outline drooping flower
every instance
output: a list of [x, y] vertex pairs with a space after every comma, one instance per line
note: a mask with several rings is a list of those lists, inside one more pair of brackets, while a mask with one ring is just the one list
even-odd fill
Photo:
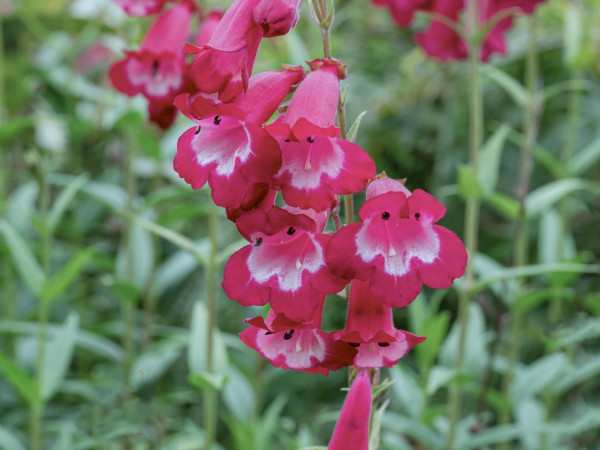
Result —
[[298, 322], [289, 319], [282, 314], [277, 314], [271, 309], [265, 321], [261, 316], [246, 320], [251, 326], [240, 334], [241, 340], [271, 362], [275, 367], [305, 371], [311, 373], [320, 373], [327, 375], [330, 370], [335, 370], [351, 364], [357, 351], [350, 345], [342, 341], [334, 339], [331, 333], [326, 333], [320, 329], [323, 305], [325, 300], [325, 294], [319, 294], [320, 304], [312, 319], [306, 323]]
[[345, 400], [331, 439], [327, 450], [369, 450], [369, 426], [371, 411], [372, 395], [369, 374], [368, 370], [363, 369], [358, 371]]
[[405, 27], [409, 26], [413, 19], [415, 12], [419, 10], [429, 10], [435, 1], [436, 0], [372, 0], [375, 5], [388, 7], [393, 18], [397, 25], [401, 27]]
[[[545, 0], [487, 0], [478, 2], [478, 27], [482, 28], [500, 13], [509, 13], [509, 17], [505, 17], [493, 25], [486, 36], [481, 48], [481, 61], [487, 61], [493, 53], [505, 54], [507, 50], [504, 34], [512, 26], [513, 16], [520, 13], [531, 14], [539, 3]], [[429, 11], [446, 18], [460, 27], [460, 22], [461, 13], [464, 17], [467, 2], [463, 0], [372, 0], [375, 4], [388, 6], [395, 22], [402, 27], [409, 26], [416, 11]], [[416, 41], [430, 57], [444, 61], [449, 60], [458, 60], [467, 58], [469, 53], [467, 44], [457, 32], [446, 24], [433, 18], [427, 30], [414, 36]]]
[[398, 329], [394, 327], [391, 307], [381, 302], [372, 292], [370, 288], [370, 280], [363, 281], [356, 279], [351, 284], [347, 318], [345, 328], [334, 333], [335, 338], [349, 343], [359, 351], [352, 362], [354, 366], [363, 368], [392, 367], [415, 345], [426, 339]]
[[345, 77], [345, 66], [333, 59], [322, 59], [309, 62], [312, 71], [296, 90], [283, 120], [268, 126], [267, 130], [278, 139], [282, 152], [282, 166], [279, 172], [274, 178], [275, 184], [282, 192], [283, 197], [288, 205], [321, 211], [331, 208], [337, 203], [336, 195], [356, 193], [363, 189], [367, 180], [375, 175], [375, 164], [363, 150], [356, 144], [337, 138], [340, 130], [334, 125], [339, 96], [339, 80]]
[[188, 3], [181, 3], [160, 16], [149, 30], [138, 51], [127, 51], [125, 59], [119, 61], [112, 66], [109, 72], [109, 76], [116, 89], [125, 94], [131, 96], [142, 94], [149, 100], [149, 106], [150, 118], [164, 128], [168, 127], [174, 119], [176, 111], [172, 104], [174, 97], [184, 89], [186, 66], [182, 49], [187, 35], [191, 13]]
[[229, 298], [237, 301], [244, 306], [270, 304], [275, 314], [283, 314], [291, 320], [305, 323], [312, 320], [321, 303], [321, 295], [341, 292], [347, 281], [333, 275], [325, 261], [325, 248], [331, 236], [322, 234], [316, 223], [305, 214], [294, 214], [277, 207], [273, 207], [267, 212], [261, 209], [254, 210], [238, 218], [236, 222], [239, 231], [251, 244], [234, 253], [225, 266], [223, 288]]
[[113, 0], [116, 4], [120, 6], [127, 14], [134, 16], [145, 16], [157, 13], [161, 11], [167, 1], [168, 0]]
[[174, 161], [175, 170], [196, 190], [208, 182], [211, 187], [212, 197], [216, 204], [227, 208], [249, 210], [264, 197], [269, 189], [271, 178], [281, 167], [281, 156], [278, 144], [262, 127], [294, 85], [305, 75], [300, 67], [285, 66], [284, 70], [265, 72], [252, 78], [248, 92], [237, 97], [230, 103], [223, 103], [201, 94], [192, 95], [184, 94], [176, 99], [175, 104], [183, 114], [197, 123], [198, 127], [190, 128], [179, 138], [177, 154]]
[[216, 28], [209, 42], [199, 47], [187, 45], [184, 51], [196, 55], [192, 67], [192, 78], [197, 89], [202, 92], [210, 94], [217, 93], [220, 100], [225, 101], [230, 101], [248, 88], [248, 84], [260, 42], [263, 36], [263, 28], [255, 23], [253, 10], [260, 0], [236, 0], [226, 12]]
[[[334, 273], [345, 278], [371, 279], [371, 291], [387, 305], [394, 307], [406, 306], [414, 300], [422, 288], [423, 283], [433, 288], [447, 288], [464, 273], [467, 261], [466, 251], [460, 239], [452, 232], [445, 228], [434, 224], [445, 215], [446, 208], [430, 194], [417, 189], [408, 198], [403, 191], [391, 191], [371, 196], [367, 188], [367, 199], [358, 212], [361, 222], [345, 226], [334, 235], [327, 248], [327, 261]], [[386, 182], [376, 179], [372, 184]]]

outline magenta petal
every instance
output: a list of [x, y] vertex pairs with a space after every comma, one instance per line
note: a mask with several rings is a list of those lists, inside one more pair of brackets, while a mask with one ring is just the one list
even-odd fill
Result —
[[183, 48], [188, 32], [191, 15], [190, 5], [186, 3], [179, 3], [166, 12], [160, 15], [149, 30], [141, 44], [140, 48], [141, 52], [145, 50], [155, 53], [169, 52], [175, 55], [183, 55]]
[[359, 371], [348, 393], [327, 450], [368, 450], [369, 446], [369, 424], [370, 420], [372, 396], [369, 375], [367, 370], [359, 370]]
[[174, 168], [181, 178], [182, 178], [195, 189], [199, 189], [207, 182], [209, 173], [207, 169], [197, 163], [196, 159], [197, 155], [192, 146], [192, 140], [197, 130], [195, 127], [189, 129], [179, 138], [177, 146], [177, 153], [174, 159]]
[[242, 341], [265, 357], [276, 367], [287, 369], [301, 370], [306, 372], [328, 374], [329, 370], [335, 370], [350, 364], [356, 352], [352, 347], [347, 344], [335, 341], [332, 336], [318, 329], [308, 328], [271, 332], [253, 326], [243, 331], [240, 335]]
[[247, 246], [232, 255], [225, 266], [222, 286], [225, 293], [230, 299], [238, 301], [242, 306], [259, 305], [265, 305], [268, 301], [270, 290], [268, 286], [258, 284], [253, 280], [246, 264], [251, 247]]

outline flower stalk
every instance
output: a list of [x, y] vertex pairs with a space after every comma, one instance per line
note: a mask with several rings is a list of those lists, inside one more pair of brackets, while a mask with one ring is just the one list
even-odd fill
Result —
[[[528, 245], [526, 200], [529, 190], [530, 181], [533, 168], [533, 152], [537, 139], [539, 120], [542, 104], [539, 92], [539, 81], [537, 37], [537, 29], [535, 17], [533, 15], [529, 20], [529, 43], [526, 64], [527, 105], [523, 119], [523, 125], [525, 137], [521, 150], [519, 168], [520, 166], [516, 195], [520, 208], [519, 215], [516, 222], [516, 232], [513, 244], [513, 266], [520, 267], [527, 265], [527, 253]], [[521, 332], [523, 319], [522, 311], [513, 307], [515, 303], [513, 299], [511, 310], [511, 322], [508, 341], [508, 366], [502, 382], [502, 394], [508, 398], [511, 388], [516, 364], [519, 352], [519, 336]], [[500, 425], [509, 423], [511, 415], [509, 410], [503, 410], [499, 417]], [[518, 285], [516, 299], [522, 292], [525, 280], [524, 276], [516, 279]], [[500, 448], [508, 449], [509, 443], [505, 442]]]
[[[479, 152], [482, 145], [484, 116], [483, 103], [483, 96], [479, 72], [480, 62], [481, 43], [478, 39], [479, 18], [478, 0], [468, 0], [467, 23], [469, 50], [469, 74], [470, 86], [469, 109], [470, 138], [469, 143], [469, 168], [475, 175], [478, 171], [479, 157]], [[462, 287], [459, 293], [458, 316], [460, 325], [455, 369], [458, 373], [462, 368], [464, 357], [468, 316], [468, 308], [473, 296], [469, 291], [475, 280], [475, 258], [478, 246], [478, 236], [480, 200], [477, 196], [471, 196], [466, 200], [465, 223], [465, 243], [469, 257]], [[448, 413], [450, 418], [450, 424], [446, 442], [446, 450], [454, 449], [454, 441], [457, 425], [460, 418], [462, 390], [458, 384], [451, 384], [449, 391]]]
[[[219, 221], [219, 212], [218, 207], [215, 203], [211, 202], [209, 213], [209, 226], [210, 254], [208, 262], [206, 266], [206, 299], [208, 316], [206, 359], [206, 370], [209, 375], [214, 372], [214, 335], [217, 324], [217, 289], [219, 281], [217, 273], [217, 265]], [[204, 393], [204, 406], [205, 450], [211, 450], [216, 437], [217, 419], [217, 391], [210, 390]]]

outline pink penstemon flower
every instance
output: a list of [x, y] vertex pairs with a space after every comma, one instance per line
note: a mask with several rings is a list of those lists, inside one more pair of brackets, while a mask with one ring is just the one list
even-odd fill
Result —
[[374, 180], [367, 190], [367, 200], [357, 212], [362, 221], [344, 227], [335, 234], [327, 248], [327, 261], [335, 274], [348, 278], [371, 279], [371, 291], [387, 305], [394, 307], [406, 306], [414, 301], [424, 284], [434, 288], [446, 288], [452, 285], [453, 280], [463, 275], [467, 261], [467, 255], [463, 244], [454, 233], [445, 228], [435, 224], [445, 213], [445, 207], [429, 194], [421, 190], [416, 190], [407, 197], [403, 187], [379, 189], [377, 185], [381, 183], [390, 184], [389, 180]]
[[197, 126], [189, 129], [180, 137], [174, 164], [175, 170], [195, 189], [202, 187], [207, 181], [210, 185], [213, 199], [217, 205], [233, 209], [250, 210], [265, 196], [270, 187], [271, 179], [281, 166], [281, 154], [278, 144], [262, 127], [294, 85], [302, 79], [304, 72], [300, 67], [287, 66], [284, 70], [266, 72], [253, 77], [247, 93], [239, 95], [229, 104], [201, 93], [192, 95], [184, 94], [176, 99], [175, 104], [184, 115], [196, 122]]
[[297, 322], [289, 319], [283, 314], [277, 314], [271, 309], [265, 321], [261, 316], [246, 320], [251, 326], [240, 334], [241, 340], [271, 362], [275, 367], [305, 371], [311, 373], [320, 373], [327, 375], [330, 370], [337, 370], [352, 363], [357, 352], [352, 346], [342, 341], [334, 339], [333, 335], [321, 330], [322, 311], [325, 300], [325, 295], [320, 293], [320, 305], [310, 320], [306, 322]]
[[359, 351], [352, 362], [353, 366], [366, 368], [393, 367], [416, 344], [423, 342], [425, 338], [394, 328], [391, 307], [383, 303], [373, 293], [370, 288], [370, 280], [363, 281], [357, 279], [352, 281], [345, 329], [333, 333], [336, 339], [349, 343]]
[[222, 286], [227, 296], [245, 306], [270, 304], [276, 314], [284, 314], [287, 318], [299, 322], [311, 321], [322, 302], [321, 294], [338, 293], [346, 284], [346, 280], [332, 274], [325, 260], [325, 249], [331, 236], [323, 234], [317, 223], [305, 214], [294, 214], [278, 207], [272, 207], [268, 212], [258, 209], [243, 215], [235, 221], [239, 231], [251, 244], [236, 252], [227, 262]]
[[127, 51], [125, 59], [117, 62], [110, 68], [109, 76], [116, 89], [129, 96], [141, 94], [149, 100], [150, 119], [166, 129], [172, 123], [175, 117], [176, 111], [172, 104], [175, 96], [184, 90], [186, 79], [186, 66], [182, 49], [187, 35], [192, 10], [186, 2], [175, 6], [160, 16], [152, 26], [145, 37], [138, 51]]
[[277, 138], [282, 150], [282, 166], [279, 172], [274, 178], [274, 183], [281, 192], [286, 203], [292, 206], [320, 211], [333, 208], [337, 202], [337, 195], [356, 193], [363, 189], [368, 179], [375, 175], [375, 164], [363, 150], [356, 144], [337, 138], [340, 131], [335, 125], [335, 119], [339, 97], [339, 80], [345, 77], [345, 66], [332, 59], [320, 59], [308, 63], [312, 70], [295, 92], [283, 119], [268, 126], [267, 130]]

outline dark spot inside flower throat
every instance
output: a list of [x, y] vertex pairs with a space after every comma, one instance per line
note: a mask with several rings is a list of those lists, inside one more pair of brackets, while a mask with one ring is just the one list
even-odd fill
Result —
[[267, 332], [266, 330], [265, 335], [269, 335], [274, 334], [272, 332], [268, 331]]
[[354, 347], [359, 347], [360, 345], [360, 343], [353, 342], [349, 342], [349, 346], [350, 345]]
[[294, 329], [292, 329], [284, 333], [284, 337], [283, 335], [284, 340], [288, 340], [292, 338], [294, 331]]
[[388, 342], [380, 342], [379, 341], [378, 346], [382, 347], [386, 347], [390, 346], [390, 343]]
[[308, 137], [307, 140], [309, 143], [313, 143], [314, 141], [315, 140], [311, 137]]
[[214, 125], [219, 125], [221, 123], [221, 119], [220, 116], [215, 116], [214, 121]]
[[381, 218], [384, 220], [389, 220], [390, 216], [390, 213], [386, 211], [384, 213], [383, 211]]
[[289, 235], [293, 235], [295, 232], [296, 231], [294, 227], [289, 227], [287, 231], [288, 236]]
[[262, 237], [259, 237], [257, 241], [255, 242], [254, 246], [257, 247], [261, 245], [263, 240]]
[[284, 142], [291, 142], [291, 140], [289, 139], [285, 139]]
[[159, 67], [159, 62], [158, 60], [154, 60], [152, 64], [152, 76], [154, 77], [157, 75]]
[[198, 126], [198, 127], [194, 134], [196, 135], [200, 133], [201, 129], [201, 126]]
[[419, 212], [415, 213], [415, 218], [418, 222], [420, 220], [420, 216], [421, 216]]

